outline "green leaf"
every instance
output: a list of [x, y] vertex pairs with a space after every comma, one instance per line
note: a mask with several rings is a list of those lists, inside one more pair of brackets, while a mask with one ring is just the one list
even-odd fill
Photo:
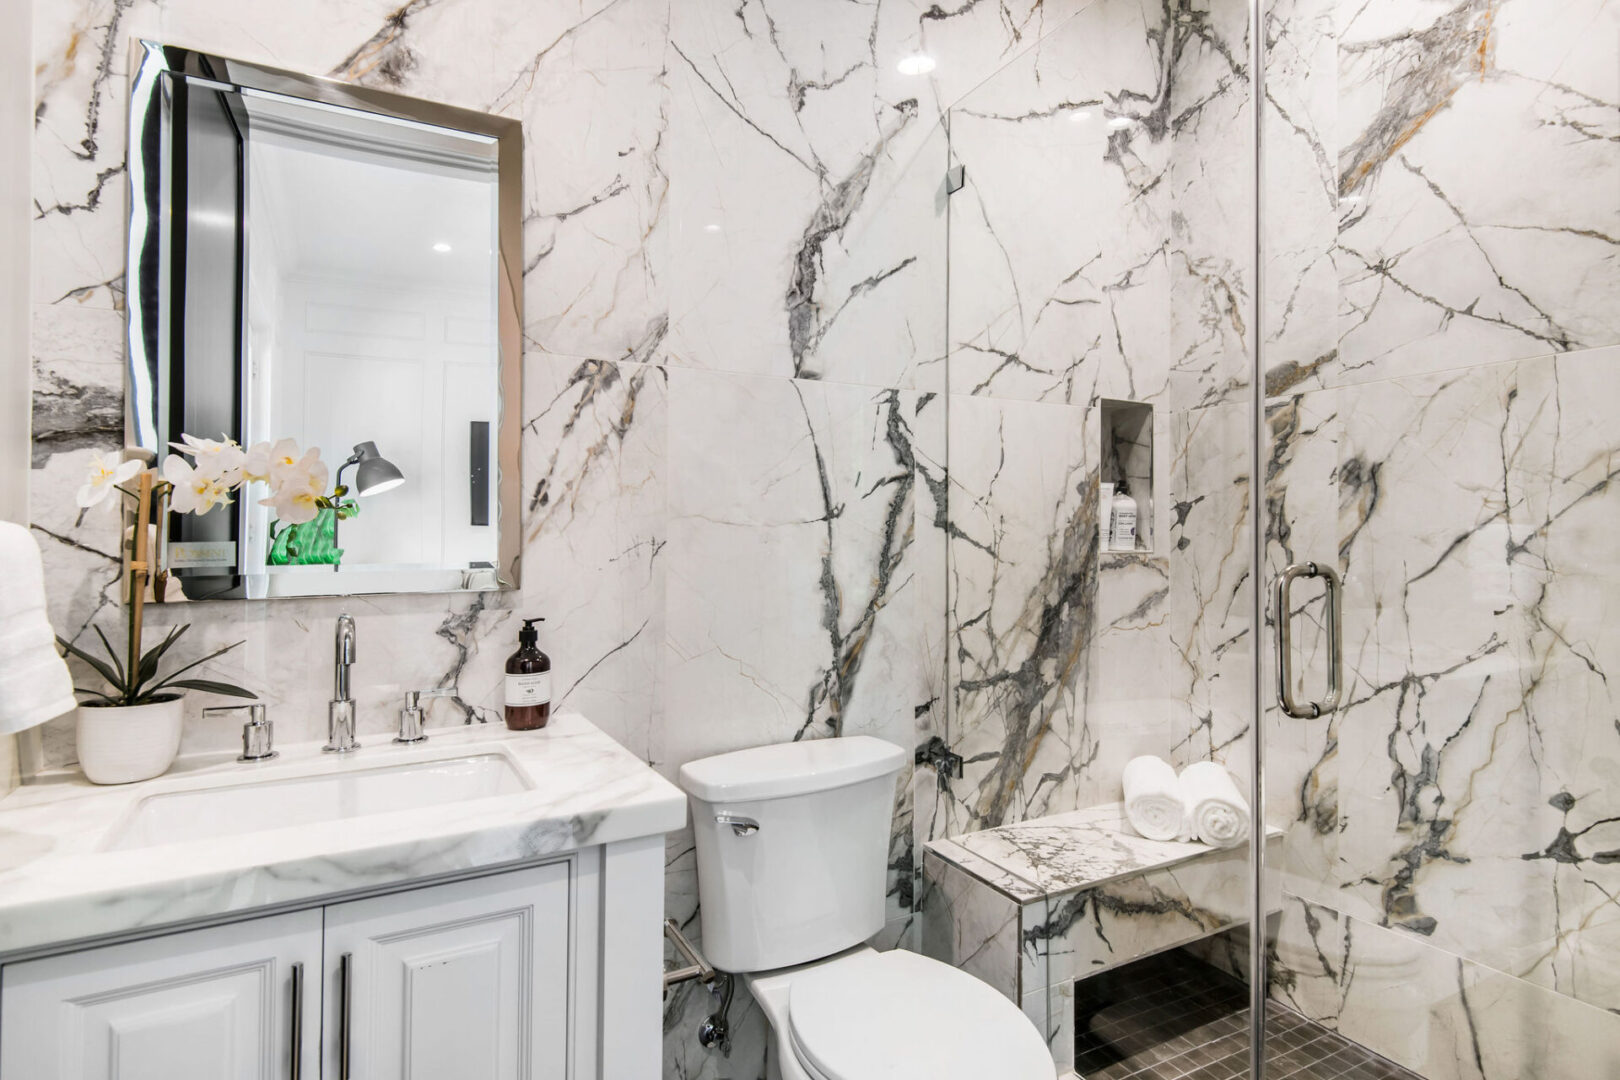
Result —
[[119, 677], [119, 684], [125, 683], [125, 672], [118, 650], [114, 649], [110, 642], [102, 631], [99, 626], [92, 626], [95, 632], [102, 642], [109, 657], [115, 666]]
[[79, 693], [88, 694], [102, 699], [110, 703], [116, 704], [120, 699], [103, 692], [88, 688], [73, 686], [74, 692]]
[[90, 666], [111, 686], [124, 695], [129, 689], [123, 680], [108, 665], [62, 637], [57, 636], [58, 644], [65, 650]]
[[169, 685], [174, 684], [174, 680], [180, 675], [229, 652], [245, 642], [239, 641], [184, 666], [169, 674], [149, 691], [154, 693]]
[[170, 688], [181, 688], [197, 690], [215, 694], [252, 700], [258, 700], [256, 694], [241, 687], [226, 683], [200, 679], [190, 679], [186, 680], [171, 680], [151, 691], [155, 695], [159, 689]]
[[162, 657], [189, 628], [189, 624], [172, 628], [162, 641], [150, 650], [142, 657], [132, 691], [138, 695], [146, 683], [155, 677]]

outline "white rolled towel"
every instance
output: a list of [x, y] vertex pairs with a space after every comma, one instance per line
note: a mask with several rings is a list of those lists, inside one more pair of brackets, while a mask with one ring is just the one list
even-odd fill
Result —
[[55, 635], [46, 615], [43, 569], [39, 548], [26, 528], [0, 521], [0, 734], [19, 732], [72, 710], [76, 706], [70, 673], [55, 644]]
[[1125, 767], [1122, 778], [1124, 808], [1127, 820], [1140, 835], [1148, 839], [1162, 841], [1176, 840], [1183, 830], [1184, 818], [1184, 802], [1175, 769], [1160, 758], [1153, 756], [1141, 756], [1131, 760]]
[[1200, 762], [1189, 766], [1182, 771], [1179, 778], [1189, 835], [1194, 839], [1218, 848], [1237, 847], [1248, 840], [1251, 826], [1250, 808], [1228, 771], [1221, 765], [1211, 762]]

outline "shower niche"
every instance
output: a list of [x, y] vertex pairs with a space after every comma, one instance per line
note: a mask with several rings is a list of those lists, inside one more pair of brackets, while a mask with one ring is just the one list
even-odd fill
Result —
[[[1100, 404], [1101, 449], [1100, 456], [1100, 481], [1104, 498], [1099, 507], [1102, 553], [1107, 554], [1153, 553], [1158, 533], [1155, 510], [1155, 487], [1156, 465], [1155, 410], [1152, 404], [1104, 398]], [[1123, 489], [1136, 504], [1135, 541], [1120, 541], [1111, 527], [1111, 508], [1106, 499], [1111, 490], [1117, 495]]]

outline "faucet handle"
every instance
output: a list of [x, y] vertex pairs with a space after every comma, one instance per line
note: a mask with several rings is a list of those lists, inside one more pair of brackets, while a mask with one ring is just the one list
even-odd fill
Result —
[[398, 734], [393, 741], [406, 744], [418, 743], [427, 739], [424, 729], [424, 712], [420, 703], [427, 699], [454, 697], [459, 693], [459, 686], [420, 691], [414, 690], [405, 692], [405, 704], [400, 713], [400, 722]]
[[207, 707], [202, 711], [205, 717], [214, 714], [232, 713], [245, 710], [249, 715], [242, 729], [243, 750], [236, 760], [242, 762], [254, 762], [270, 760], [278, 756], [278, 752], [273, 749], [273, 723], [267, 719], [267, 706], [260, 702], [243, 705]]

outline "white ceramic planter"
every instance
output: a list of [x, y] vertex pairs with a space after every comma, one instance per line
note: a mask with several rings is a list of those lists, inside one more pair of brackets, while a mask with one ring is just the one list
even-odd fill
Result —
[[178, 694], [169, 699], [138, 706], [102, 707], [79, 706], [76, 713], [77, 749], [80, 765], [88, 779], [97, 784], [121, 784], [150, 779], [160, 775], [170, 767], [178, 752], [182, 732], [183, 696]]

